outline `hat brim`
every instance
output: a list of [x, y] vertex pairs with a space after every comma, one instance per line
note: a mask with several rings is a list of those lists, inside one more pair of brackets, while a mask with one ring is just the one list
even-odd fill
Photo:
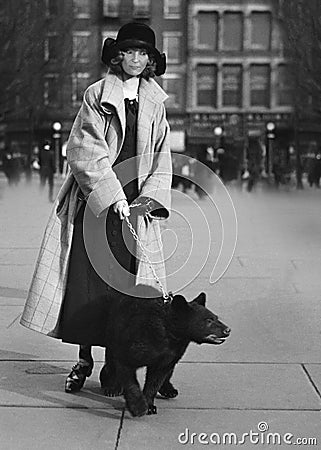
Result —
[[119, 50], [125, 50], [129, 48], [143, 48], [147, 50], [147, 52], [152, 54], [156, 57], [158, 58], [160, 57], [160, 53], [157, 49], [146, 42], [145, 41], [129, 39], [130, 40], [125, 40], [118, 43], [116, 42], [116, 48], [117, 46]]
[[105, 42], [103, 50], [103, 54], [102, 59], [105, 64], [109, 64], [110, 60], [116, 56], [119, 51], [128, 49], [129, 48], [142, 48], [146, 49], [147, 53], [151, 54], [155, 59], [156, 65], [157, 67], [155, 73], [158, 76], [164, 74], [166, 69], [166, 58], [164, 54], [160, 54], [160, 52], [153, 46], [144, 41], [131, 39], [126, 40], [119, 42], [115, 40], [108, 38]]

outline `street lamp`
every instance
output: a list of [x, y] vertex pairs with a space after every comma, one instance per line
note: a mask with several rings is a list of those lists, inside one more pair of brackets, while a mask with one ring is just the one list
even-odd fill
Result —
[[269, 179], [271, 179], [273, 168], [273, 140], [275, 137], [274, 130], [275, 132], [275, 123], [269, 121], [266, 125], [267, 134], [268, 158], [268, 175]]
[[275, 124], [272, 122], [268, 122], [266, 126], [266, 127], [268, 131], [268, 132], [273, 133], [273, 132], [275, 129]]
[[53, 134], [55, 153], [55, 161], [56, 173], [58, 173], [60, 166], [59, 161], [60, 163], [60, 147], [59, 142], [61, 137], [61, 133], [62, 125], [61, 123], [57, 121], [58, 122], [54, 122], [52, 126], [54, 132]]
[[[215, 136], [215, 150], [221, 147], [221, 138], [223, 134], [223, 128], [220, 126], [216, 126], [213, 131]], [[216, 156], [216, 151], [215, 152], [215, 158]]]
[[214, 129], [214, 135], [217, 137], [221, 137], [222, 133], [223, 135], [223, 131], [222, 127], [218, 126], [217, 125]]

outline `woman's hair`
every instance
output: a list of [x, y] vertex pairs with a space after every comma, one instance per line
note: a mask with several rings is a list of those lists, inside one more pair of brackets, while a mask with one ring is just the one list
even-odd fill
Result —
[[[124, 51], [119, 51], [117, 55], [113, 58], [110, 61], [108, 65], [109, 69], [115, 74], [119, 74], [123, 73], [123, 69], [121, 64], [124, 58], [123, 53], [123, 52], [127, 50], [122, 50]], [[153, 55], [152, 55], [148, 53], [149, 58], [146, 66], [142, 73], [138, 76], [147, 80], [151, 78], [155, 77], [156, 63], [154, 58]]]

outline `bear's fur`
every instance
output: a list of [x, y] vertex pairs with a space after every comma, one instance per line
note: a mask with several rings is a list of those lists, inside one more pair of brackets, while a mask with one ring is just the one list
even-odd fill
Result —
[[[154, 404], [154, 399], [158, 391], [168, 393], [167, 397], [176, 396], [177, 392], [169, 381], [176, 364], [182, 357], [191, 341], [198, 344], [207, 343], [217, 345], [223, 343], [230, 333], [230, 329], [217, 319], [219, 318], [205, 307], [206, 295], [202, 293], [190, 303], [181, 295], [175, 295], [171, 302], [165, 304], [163, 299], [154, 288], [139, 285], [132, 292], [132, 296], [124, 295], [111, 304], [110, 318], [107, 327], [107, 339], [106, 346], [109, 350], [112, 363], [115, 367], [109, 369], [115, 373], [115, 378], [123, 390], [127, 408], [133, 416], [141, 416], [145, 414], [156, 414], [157, 410]], [[145, 384], [142, 392], [136, 377], [136, 369], [147, 366]]]

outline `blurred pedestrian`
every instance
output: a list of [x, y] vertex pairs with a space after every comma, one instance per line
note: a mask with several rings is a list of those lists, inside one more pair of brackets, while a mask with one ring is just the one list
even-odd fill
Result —
[[27, 157], [24, 163], [24, 170], [26, 182], [29, 183], [27, 184], [31, 183], [32, 179], [32, 171], [33, 167], [32, 165], [32, 161], [30, 161], [28, 157]]
[[18, 184], [20, 181], [21, 177], [22, 167], [21, 158], [18, 156], [9, 152], [8, 152], [4, 154], [3, 165], [3, 170], [7, 178], [9, 186], [15, 185], [19, 185]]
[[249, 175], [248, 177], [247, 192], [251, 192], [258, 181], [259, 180], [260, 172], [260, 166], [256, 160], [255, 159], [251, 159], [248, 163], [248, 171]]
[[191, 187], [190, 174], [190, 165], [189, 160], [186, 160], [181, 169], [181, 175], [180, 180], [182, 184], [182, 192], [186, 193], [188, 189], [192, 188]]
[[218, 159], [216, 155], [216, 153], [213, 147], [212, 146], [208, 146], [206, 149], [205, 159], [204, 163], [215, 173], [217, 173], [218, 169]]
[[14, 180], [13, 173], [13, 159], [11, 154], [7, 152], [5, 152], [2, 162], [3, 162], [3, 170], [6, 177], [9, 185], [13, 184], [13, 178]]
[[277, 151], [276, 150], [276, 154], [273, 160], [272, 171], [274, 178], [275, 187], [278, 188], [279, 188], [280, 184], [284, 184], [284, 173], [283, 168], [281, 164], [281, 158]]
[[262, 147], [260, 142], [256, 139], [249, 139], [249, 142], [247, 152], [247, 169], [249, 173], [247, 187], [247, 192], [251, 192], [259, 180], [261, 172], [262, 164]]
[[42, 189], [45, 187], [46, 182], [48, 182], [48, 186], [49, 188], [48, 192], [49, 196], [49, 201], [52, 202], [54, 201], [53, 197], [54, 183], [54, 175], [56, 170], [55, 165], [55, 153], [51, 146], [48, 140], [43, 147], [43, 149], [40, 155], [40, 185]]
[[320, 188], [321, 168], [321, 153], [317, 153], [311, 161], [310, 166], [308, 170], [308, 181], [311, 187], [314, 185], [315, 187]]
[[219, 147], [216, 152], [217, 158], [217, 167], [216, 172], [219, 176], [222, 181], [225, 182], [226, 180], [226, 153], [224, 148], [223, 147]]

